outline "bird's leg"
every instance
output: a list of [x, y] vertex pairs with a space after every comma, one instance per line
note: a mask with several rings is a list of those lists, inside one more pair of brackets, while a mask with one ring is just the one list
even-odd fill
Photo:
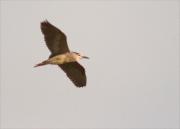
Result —
[[44, 61], [35, 65], [34, 67], [42, 66], [45, 65], [49, 64], [49, 61], [47, 60]]

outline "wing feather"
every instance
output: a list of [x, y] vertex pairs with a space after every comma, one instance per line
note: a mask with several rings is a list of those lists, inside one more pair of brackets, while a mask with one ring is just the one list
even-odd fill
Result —
[[66, 74], [73, 83], [78, 87], [82, 87], [86, 85], [86, 78], [85, 69], [77, 62], [72, 62], [68, 63], [60, 65], [59, 66]]
[[69, 50], [66, 39], [66, 35], [60, 30], [51, 24], [46, 20], [47, 21], [43, 21], [41, 24], [41, 30], [44, 35], [45, 41], [47, 46], [51, 52], [53, 56], [60, 54], [62, 54], [68, 52], [69, 52]]

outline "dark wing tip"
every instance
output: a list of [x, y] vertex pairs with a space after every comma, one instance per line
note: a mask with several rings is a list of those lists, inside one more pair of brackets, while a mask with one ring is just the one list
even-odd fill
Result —
[[75, 86], [79, 88], [85, 87], [86, 86], [86, 82], [84, 82], [78, 83], [80, 82], [76, 83], [74, 81]]
[[48, 21], [49, 20], [44, 20], [46, 21], [41, 22], [41, 28], [42, 30], [49, 27], [53, 27], [52, 26]]
[[45, 25], [50, 24], [48, 20], [45, 20], [41, 22], [41, 25]]

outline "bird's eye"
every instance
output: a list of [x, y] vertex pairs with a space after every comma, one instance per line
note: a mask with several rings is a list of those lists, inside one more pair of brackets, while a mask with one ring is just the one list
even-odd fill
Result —
[[75, 52], [73, 52], [79, 56], [81, 56], [79, 53]]

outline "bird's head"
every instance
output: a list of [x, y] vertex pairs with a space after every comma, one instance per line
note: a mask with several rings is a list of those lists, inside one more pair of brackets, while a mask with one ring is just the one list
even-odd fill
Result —
[[89, 59], [89, 57], [85, 56], [82, 54], [75, 52], [72, 53], [74, 54], [81, 59], [85, 58], [83, 59]]

